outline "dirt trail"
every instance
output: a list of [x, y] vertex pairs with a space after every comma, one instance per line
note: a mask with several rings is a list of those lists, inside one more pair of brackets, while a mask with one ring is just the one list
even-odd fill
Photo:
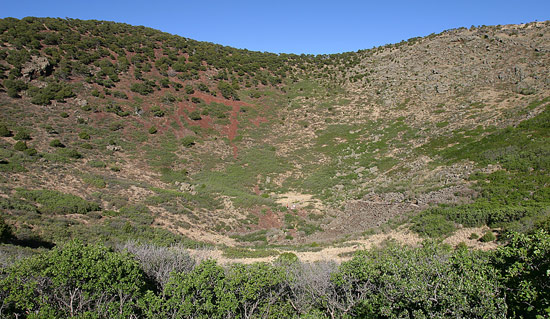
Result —
[[[296, 251], [292, 250], [276, 249], [277, 253], [293, 253], [303, 262], [311, 263], [323, 261], [333, 261], [339, 263], [346, 261], [352, 258], [354, 253], [357, 251], [383, 246], [385, 242], [394, 241], [400, 244], [416, 247], [421, 245], [423, 239], [416, 234], [410, 231], [403, 226], [395, 230], [385, 233], [376, 234], [362, 239], [352, 240], [341, 243], [337, 246], [324, 248], [318, 251]], [[223, 255], [223, 251], [219, 249], [204, 248], [206, 249], [193, 249], [189, 251], [191, 255], [199, 260], [212, 259], [216, 260], [221, 264], [241, 263], [245, 264], [249, 264], [257, 262], [272, 262], [277, 259], [277, 256], [254, 258], [229, 258]], [[494, 242], [483, 243], [478, 240], [473, 239], [469, 239], [470, 234], [475, 233], [482, 234], [489, 230], [486, 226], [478, 228], [463, 228], [458, 230], [455, 234], [444, 240], [445, 243], [455, 246], [462, 242], [472, 249], [487, 250], [496, 249], [498, 245]]]

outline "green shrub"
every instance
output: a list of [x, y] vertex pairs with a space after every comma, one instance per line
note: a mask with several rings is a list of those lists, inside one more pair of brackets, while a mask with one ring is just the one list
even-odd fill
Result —
[[156, 117], [163, 117], [165, 114], [165, 112], [160, 108], [161, 107], [156, 105], [151, 107], [151, 113]]
[[38, 151], [34, 148], [28, 148], [24, 150], [24, 153], [29, 156], [34, 156], [38, 154]]
[[112, 131], [117, 131], [125, 127], [124, 126], [121, 122], [114, 122], [109, 125], [109, 129]]
[[10, 131], [6, 125], [0, 125], [0, 136], [3, 137], [8, 137], [12, 136], [12, 132]]
[[349, 316], [361, 318], [413, 318], [417, 317], [428, 318], [443, 318], [452, 313], [455, 318], [476, 318], [480, 317], [503, 318], [506, 310], [505, 291], [498, 280], [499, 276], [484, 253], [460, 249], [453, 251], [448, 247], [430, 242], [418, 249], [395, 245], [385, 248], [359, 252], [349, 261], [342, 264], [337, 273], [332, 274], [330, 281], [335, 284], [340, 296], [344, 297], [341, 301], [350, 309]]
[[191, 100], [192, 103], [199, 104], [203, 102], [203, 100], [199, 98], [195, 97], [192, 97]]
[[31, 137], [27, 130], [22, 129], [24, 130], [20, 130], [15, 134], [14, 139], [17, 140], [31, 140]]
[[188, 148], [193, 146], [194, 144], [195, 146], [195, 138], [191, 136], [187, 136], [181, 139], [181, 141], [182, 145]]
[[14, 144], [14, 149], [18, 151], [23, 151], [27, 149], [28, 147], [25, 141], [19, 141]]
[[85, 132], [80, 132], [78, 135], [80, 139], [87, 140], [89, 140], [91, 137], [89, 133]]
[[68, 118], [69, 116], [70, 115], [66, 112], [61, 112], [60, 115], [62, 118]]
[[482, 242], [491, 242], [496, 240], [496, 237], [492, 231], [487, 231], [479, 240]]
[[65, 146], [59, 139], [55, 139], [51, 141], [49, 145], [52, 147], [60, 148], [64, 148]]
[[5, 222], [5, 221], [1, 215], [0, 218], [0, 243], [3, 243], [9, 240], [13, 237], [13, 227]]
[[95, 168], [105, 168], [106, 166], [105, 162], [97, 160], [92, 160], [88, 162], [88, 165]]
[[504, 284], [509, 290], [506, 295], [506, 299], [508, 307], [507, 318], [547, 318], [550, 313], [550, 236], [546, 230], [538, 230], [531, 234], [526, 234], [514, 233], [510, 234], [509, 243], [503, 247], [499, 247], [496, 252], [494, 264], [500, 272]]
[[65, 151], [65, 155], [66, 155], [71, 158], [78, 159], [82, 158], [84, 156], [77, 151], [77, 150], [72, 149]]
[[95, 203], [87, 201], [78, 196], [70, 194], [66, 194], [52, 190], [18, 190], [16, 195], [37, 203], [40, 204], [39, 211], [46, 214], [84, 214], [91, 211], [96, 211], [100, 209], [99, 205]]
[[148, 130], [149, 134], [156, 134], [158, 130], [157, 129], [155, 126], [151, 126]]
[[200, 120], [202, 119], [201, 114], [199, 110], [194, 110], [196, 111], [193, 111], [189, 113], [189, 118], [192, 120], [196, 120], [194, 121]]
[[190, 85], [186, 85], [185, 88], [185, 93], [191, 95], [189, 94], [193, 94], [195, 92], [192, 86]]
[[146, 282], [138, 262], [126, 253], [116, 253], [102, 245], [85, 245], [77, 241], [71, 241], [61, 248], [56, 247], [51, 250], [35, 256], [19, 261], [5, 271], [0, 287], [3, 294], [3, 304], [14, 318], [27, 318], [27, 314], [32, 314], [34, 318], [67, 318], [71, 317], [86, 318], [131, 318], [136, 311], [137, 302], [145, 288]]
[[456, 229], [456, 228], [453, 222], [447, 220], [444, 216], [436, 214], [425, 213], [420, 215], [414, 219], [411, 229], [421, 235], [433, 238], [446, 237], [452, 234]]

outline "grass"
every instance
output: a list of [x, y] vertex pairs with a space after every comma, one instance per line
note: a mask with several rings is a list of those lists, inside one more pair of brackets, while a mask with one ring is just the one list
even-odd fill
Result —
[[196, 183], [205, 185], [202, 192], [204, 192], [232, 197], [235, 206], [240, 207], [248, 207], [265, 205], [269, 206], [273, 206], [273, 201], [268, 198], [264, 198], [253, 193], [252, 191], [257, 182], [258, 176], [269, 176], [284, 172], [290, 167], [285, 158], [276, 157], [275, 150], [267, 146], [259, 146], [243, 151], [235, 162], [226, 165], [224, 170], [220, 171], [213, 171], [207, 168], [216, 165], [216, 161], [206, 162], [206, 169], [192, 176]]

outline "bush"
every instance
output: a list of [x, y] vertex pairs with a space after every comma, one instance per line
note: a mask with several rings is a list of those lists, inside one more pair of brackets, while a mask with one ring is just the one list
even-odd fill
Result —
[[31, 136], [30, 135], [26, 130], [20, 130], [15, 134], [14, 139], [17, 140], [31, 140]]
[[13, 230], [12, 226], [6, 223], [2, 216], [0, 216], [0, 243], [3, 243], [9, 240], [13, 237]]
[[70, 149], [65, 153], [68, 157], [76, 159], [79, 159], [83, 157], [84, 156], [77, 151], [78, 150]]
[[60, 148], [64, 148], [65, 146], [59, 139], [55, 139], [51, 141], [49, 145], [52, 147]]
[[151, 107], [151, 113], [156, 117], [162, 117], [166, 114], [165, 113], [160, 107], [155, 105]]
[[69, 116], [70, 115], [66, 112], [61, 112], [60, 115], [62, 118], [68, 118]]
[[29, 156], [34, 156], [38, 154], [38, 151], [34, 148], [26, 148], [28, 149], [24, 150], [24, 153]]
[[399, 318], [403, 317], [442, 318], [449, 316], [460, 318], [476, 318], [480, 317], [503, 318], [506, 307], [504, 290], [498, 280], [498, 275], [487, 257], [481, 253], [461, 249], [453, 251], [442, 245], [427, 242], [423, 248], [414, 248], [392, 245], [387, 248], [360, 252], [351, 260], [342, 264], [338, 272], [332, 276], [332, 280], [341, 299], [333, 299], [337, 309], [349, 309], [346, 314], [351, 317], [370, 318]]
[[97, 160], [92, 160], [88, 162], [88, 165], [95, 168], [105, 168], [106, 166], [105, 162]]
[[109, 129], [112, 131], [117, 131], [125, 127], [124, 126], [122, 123], [118, 122], [114, 122], [109, 125]]
[[87, 201], [78, 196], [70, 194], [66, 194], [52, 190], [18, 190], [17, 195], [40, 204], [39, 212], [49, 214], [84, 214], [88, 212], [100, 210], [99, 204]]
[[446, 237], [452, 234], [456, 229], [456, 228], [453, 222], [447, 220], [444, 216], [427, 212], [428, 213], [423, 213], [414, 219], [411, 229], [421, 235], [433, 238]]
[[189, 117], [191, 120], [195, 120], [195, 121], [203, 119], [202, 118], [200, 112], [201, 111], [196, 110], [194, 111], [193, 111], [189, 113]]
[[496, 240], [496, 237], [492, 231], [487, 231], [479, 240], [482, 242], [491, 242]]
[[196, 97], [192, 97], [191, 100], [192, 103], [197, 104], [201, 103], [204, 101], [201, 99]]
[[19, 141], [14, 144], [14, 149], [18, 151], [24, 151], [28, 148], [26, 142], [24, 141]]
[[516, 233], [511, 234], [509, 243], [503, 247], [499, 247], [496, 253], [494, 262], [497, 268], [500, 272], [504, 283], [510, 291], [506, 295], [508, 307], [508, 318], [547, 318], [550, 314], [550, 282], [548, 278], [550, 274], [550, 235], [544, 230], [539, 230], [534, 233], [529, 235]]
[[66, 318], [70, 317], [87, 318], [130, 318], [135, 313], [137, 302], [145, 288], [144, 276], [137, 262], [127, 253], [116, 253], [101, 245], [85, 245], [77, 241], [71, 241], [62, 248], [56, 247], [52, 250], [18, 262], [6, 270], [5, 276], [0, 283], [0, 291], [6, 292], [4, 303], [5, 308], [15, 318], [21, 317], [26, 318], [28, 314], [33, 314], [32, 318]]
[[91, 137], [89, 133], [85, 132], [80, 132], [78, 135], [80, 139], [87, 140], [89, 140]]
[[186, 85], [185, 88], [185, 93], [188, 94], [193, 94], [195, 92], [192, 86], [190, 85]]
[[156, 134], [158, 130], [157, 129], [155, 126], [151, 126], [148, 130], [149, 134]]
[[191, 136], [187, 136], [183, 138], [182, 138], [181, 142], [183, 146], [187, 147], [188, 148], [193, 146], [194, 144], [195, 146], [195, 138]]
[[12, 132], [8, 129], [6, 125], [0, 125], [0, 136], [3, 137], [8, 137], [12, 136]]

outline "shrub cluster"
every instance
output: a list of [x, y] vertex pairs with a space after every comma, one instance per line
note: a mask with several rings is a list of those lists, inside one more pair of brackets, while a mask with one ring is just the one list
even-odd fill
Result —
[[530, 318], [547, 316], [550, 303], [550, 287], [547, 279], [550, 259], [550, 235], [543, 230], [531, 235], [516, 235], [508, 245], [493, 253], [477, 252], [462, 249], [452, 250], [446, 246], [430, 242], [419, 248], [390, 245], [384, 248], [358, 252], [351, 260], [339, 266], [330, 262], [310, 264], [302, 263], [289, 253], [272, 263], [238, 264], [223, 267], [210, 259], [197, 264], [181, 246], [159, 247], [132, 242], [120, 247], [118, 252], [101, 245], [85, 245], [77, 241], [70, 242], [64, 246], [20, 261], [3, 270], [0, 279], [0, 295], [3, 301], [2, 315], [21, 318], [49, 317], [122, 318], [367, 318], [500, 318], [513, 317]]
[[84, 214], [88, 212], [100, 210], [99, 204], [87, 201], [78, 196], [70, 194], [66, 194], [52, 190], [25, 190], [21, 189], [17, 191], [17, 195], [26, 199], [41, 204], [37, 211], [47, 214], [72, 214], [76, 213], [80, 214]]

